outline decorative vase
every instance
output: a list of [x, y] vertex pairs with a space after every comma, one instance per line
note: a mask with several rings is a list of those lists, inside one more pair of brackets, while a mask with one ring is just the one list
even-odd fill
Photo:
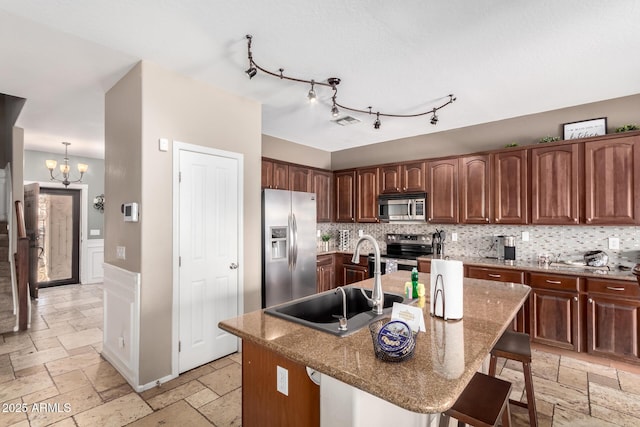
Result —
[[329, 241], [323, 241], [322, 244], [323, 251], [329, 251]]

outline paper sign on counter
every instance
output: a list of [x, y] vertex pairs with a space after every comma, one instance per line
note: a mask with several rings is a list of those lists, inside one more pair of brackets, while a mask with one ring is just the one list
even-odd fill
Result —
[[394, 302], [391, 315], [391, 320], [401, 320], [407, 323], [410, 327], [412, 331], [426, 331], [425, 323], [422, 308]]

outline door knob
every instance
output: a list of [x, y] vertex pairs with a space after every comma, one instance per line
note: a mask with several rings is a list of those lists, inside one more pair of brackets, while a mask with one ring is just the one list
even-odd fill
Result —
[[230, 269], [234, 270], [238, 268], [238, 265], [235, 263], [231, 263], [229, 267]]

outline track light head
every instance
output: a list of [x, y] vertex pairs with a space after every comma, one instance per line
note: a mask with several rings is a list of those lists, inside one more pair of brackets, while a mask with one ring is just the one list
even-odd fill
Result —
[[339, 110], [336, 105], [333, 105], [331, 109], [332, 116], [334, 117], [338, 117], [340, 113]]
[[430, 122], [432, 125], [436, 125], [438, 122], [438, 117], [435, 113], [435, 111], [434, 111], [432, 116]]
[[249, 77], [251, 79], [257, 74], [257, 70], [255, 67], [251, 66], [250, 67], [250, 68], [245, 71], [246, 73]]
[[313, 103], [314, 102], [317, 100], [316, 94], [314, 88], [314, 84], [315, 84], [314, 80], [311, 80], [311, 87], [308, 93], [307, 97], [309, 101]]
[[379, 111], [376, 115], [376, 119], [374, 123], [374, 129], [379, 129], [381, 125], [381, 121], [379, 119]]

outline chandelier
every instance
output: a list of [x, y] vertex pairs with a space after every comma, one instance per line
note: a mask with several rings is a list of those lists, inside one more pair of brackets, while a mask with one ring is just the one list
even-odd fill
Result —
[[310, 89], [307, 95], [308, 101], [313, 102], [317, 101], [315, 86], [328, 87], [333, 91], [331, 113], [335, 119], [340, 115], [340, 109], [364, 114], [375, 115], [375, 120], [373, 124], [374, 129], [380, 129], [381, 125], [380, 117], [410, 118], [430, 115], [430, 124], [435, 125], [440, 121], [436, 112], [457, 100], [453, 94], [446, 95], [446, 102], [429, 110], [412, 114], [395, 114], [376, 111], [370, 106], [365, 109], [360, 109], [347, 106], [337, 101], [338, 87], [342, 79], [335, 77], [326, 78], [326, 82], [309, 79], [298, 78], [285, 75], [283, 68], [279, 68], [278, 72], [269, 71], [257, 64], [254, 60], [251, 48], [253, 35], [246, 35], [248, 51], [249, 68], [244, 72], [252, 79], [257, 74], [258, 70], [264, 73], [278, 78], [310, 85]]
[[54, 176], [54, 171], [57, 165], [57, 160], [46, 160], [45, 162], [47, 169], [49, 169], [51, 177], [51, 181], [57, 181], [62, 183], [66, 187], [72, 183], [77, 183], [81, 182], [84, 174], [88, 169], [88, 164], [78, 163], [77, 168], [81, 176], [76, 180], [70, 181], [70, 170], [68, 154], [68, 146], [71, 145], [69, 142], [62, 142], [63, 145], [65, 145], [65, 152], [64, 163], [60, 164], [59, 168], [61, 173], [61, 178]]

